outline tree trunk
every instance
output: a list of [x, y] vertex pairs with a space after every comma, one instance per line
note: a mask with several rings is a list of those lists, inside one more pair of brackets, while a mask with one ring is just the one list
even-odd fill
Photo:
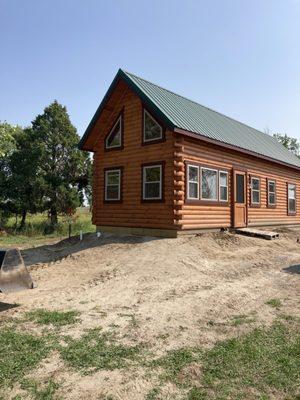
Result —
[[20, 225], [20, 229], [22, 230], [25, 226], [27, 213], [27, 210], [23, 210], [22, 213], [22, 217]]
[[52, 207], [50, 211], [51, 215], [51, 225], [56, 225], [58, 221], [57, 211], [55, 207]]

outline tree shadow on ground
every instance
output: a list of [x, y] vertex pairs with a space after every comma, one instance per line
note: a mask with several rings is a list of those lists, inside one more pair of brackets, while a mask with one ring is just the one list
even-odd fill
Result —
[[284, 268], [283, 269], [284, 272], [291, 274], [300, 274], [300, 264], [295, 264], [297, 265], [292, 265], [288, 267]]
[[21, 251], [26, 267], [29, 267], [36, 264], [41, 264], [54, 262], [74, 254], [82, 251], [115, 243], [120, 244], [133, 244], [144, 243], [149, 241], [163, 239], [156, 237], [126, 236], [109, 234], [104, 234], [99, 238], [97, 238], [95, 233], [89, 233], [84, 235], [83, 239], [81, 242], [78, 236], [62, 240], [53, 244], [43, 245], [26, 249]]

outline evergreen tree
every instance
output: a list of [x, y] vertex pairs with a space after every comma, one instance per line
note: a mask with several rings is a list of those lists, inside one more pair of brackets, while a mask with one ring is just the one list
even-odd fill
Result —
[[32, 124], [33, 140], [39, 144], [41, 154], [40, 163], [40, 167], [41, 175], [44, 181], [45, 199], [44, 207], [48, 210], [51, 220], [52, 225], [57, 224], [57, 218], [59, 213], [68, 213], [76, 208], [80, 204], [81, 198], [79, 194], [80, 190], [82, 191], [87, 182], [88, 173], [87, 168], [88, 162], [88, 155], [82, 152], [78, 148], [79, 136], [71, 122], [69, 116], [65, 107], [55, 101], [45, 108], [44, 112], [36, 117]]
[[33, 133], [31, 128], [26, 128], [16, 139], [16, 149], [11, 155], [9, 161], [10, 176], [9, 176], [7, 181], [8, 191], [8, 196], [12, 203], [16, 213], [22, 216], [20, 227], [20, 229], [24, 228], [26, 220], [27, 212], [36, 213], [42, 209], [43, 199], [45, 190], [43, 177], [41, 173], [40, 163], [41, 159], [41, 146], [39, 142], [34, 139]]

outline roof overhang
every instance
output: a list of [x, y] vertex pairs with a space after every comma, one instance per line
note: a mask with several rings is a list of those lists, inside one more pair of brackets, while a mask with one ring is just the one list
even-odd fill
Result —
[[265, 156], [256, 152], [244, 149], [240, 147], [229, 144], [218, 140], [209, 138], [206, 136], [198, 133], [192, 132], [179, 128], [176, 127], [172, 130], [176, 133], [191, 137], [202, 141], [220, 146], [224, 148], [230, 149], [244, 154], [254, 156], [254, 157], [262, 159], [294, 169], [295, 169], [300, 172], [300, 168], [295, 165], [287, 163], [284, 162], [271, 157]]

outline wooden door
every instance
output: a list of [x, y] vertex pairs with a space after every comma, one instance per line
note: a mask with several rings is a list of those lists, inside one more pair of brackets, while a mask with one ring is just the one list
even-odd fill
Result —
[[234, 170], [233, 173], [233, 227], [238, 228], [247, 226], [247, 194], [246, 190], [247, 184], [247, 171]]

